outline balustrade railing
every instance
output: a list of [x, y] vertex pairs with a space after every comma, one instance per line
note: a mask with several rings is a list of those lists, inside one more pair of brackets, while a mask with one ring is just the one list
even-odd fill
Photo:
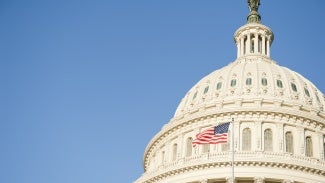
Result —
[[[250, 151], [240, 151], [235, 153], [235, 163], [246, 162], [255, 162], [278, 163], [306, 167], [320, 170], [325, 172], [325, 161], [320, 159], [309, 157], [294, 155], [289, 153], [257, 151], [254, 152]], [[150, 167], [147, 172], [145, 172], [143, 177], [153, 177], [166, 172], [187, 167], [191, 167], [204, 164], [218, 163], [222, 163], [229, 164], [226, 166], [231, 166], [231, 156], [232, 156], [231, 152], [220, 152], [216, 153], [207, 153], [185, 157], [179, 158], [174, 161], [170, 162], [164, 162], [164, 163], [154, 167]]]

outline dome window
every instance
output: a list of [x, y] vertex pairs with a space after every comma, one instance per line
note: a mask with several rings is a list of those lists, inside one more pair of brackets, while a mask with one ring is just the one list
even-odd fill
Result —
[[196, 98], [197, 94], [197, 92], [195, 92], [195, 94], [193, 96], [193, 100]]
[[277, 80], [277, 85], [279, 88], [283, 88], [283, 84], [281, 80]]
[[172, 160], [175, 161], [177, 157], [177, 144], [175, 144], [177, 143], [173, 144], [173, 149], [172, 156]]
[[231, 82], [231, 87], [237, 86], [236, 85], [236, 79], [232, 79]]
[[307, 88], [304, 88], [304, 91], [307, 96], [310, 97], [310, 94]]
[[272, 135], [273, 137], [272, 133], [272, 130], [270, 129], [266, 129], [264, 132], [264, 150], [267, 151], [273, 151], [273, 144]]
[[290, 153], [294, 153], [293, 142], [293, 137], [292, 132], [289, 131], [285, 133], [285, 142], [286, 144], [285, 143], [286, 150], [285, 148], [286, 152]]
[[315, 93], [317, 101], [320, 102], [320, 99], [318, 95], [316, 94]]
[[163, 164], [165, 160], [165, 151], [162, 151], [161, 156], [161, 160], [160, 158], [161, 162], [160, 160], [161, 164]]
[[306, 147], [305, 152], [307, 157], [312, 157], [313, 155], [313, 151], [312, 146], [313, 148], [312, 139], [309, 135], [307, 138], [306, 136], [306, 142], [304, 143], [306, 143], [305, 147], [306, 145], [305, 149]]
[[[228, 151], [229, 150], [229, 146], [231, 142], [229, 141], [232, 139], [228, 139], [227, 143], [223, 143], [221, 146], [221, 151]], [[231, 137], [231, 131], [228, 131], [228, 137]]]
[[263, 86], [267, 86], [267, 79], [266, 78], [262, 78], [261, 82], [262, 80], [262, 84]]
[[249, 128], [245, 128], [243, 131], [242, 136], [242, 150], [245, 151], [250, 151], [251, 149], [251, 130]]
[[222, 82], [218, 82], [217, 85], [216, 89], [219, 90], [220, 90], [222, 86]]
[[192, 139], [190, 136], [188, 139], [187, 137], [186, 148], [186, 157], [188, 157], [192, 155]]
[[204, 144], [203, 147], [202, 152], [205, 153], [209, 153], [210, 149], [210, 144]]
[[209, 86], [207, 86], [204, 90], [204, 94], [206, 94], [208, 92], [209, 88]]
[[251, 85], [252, 83], [252, 78], [247, 78], [246, 81], [246, 85]]
[[294, 92], [297, 92], [297, 88], [295, 84], [293, 83], [291, 83], [291, 87]]

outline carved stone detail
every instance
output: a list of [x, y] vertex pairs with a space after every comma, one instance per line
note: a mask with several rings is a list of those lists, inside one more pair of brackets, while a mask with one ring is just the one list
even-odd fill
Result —
[[254, 178], [254, 183], [264, 183], [264, 178], [262, 177], [258, 177]]
[[208, 179], [204, 179], [199, 182], [201, 183], [208, 183]]

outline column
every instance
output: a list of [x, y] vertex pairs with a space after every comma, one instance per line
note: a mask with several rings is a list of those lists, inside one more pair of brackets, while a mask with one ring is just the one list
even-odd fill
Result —
[[262, 54], [265, 55], [265, 35], [262, 35]]
[[258, 52], [258, 34], [256, 31], [255, 35], [254, 44], [254, 53], [257, 54]]
[[254, 179], [254, 183], [264, 183], [264, 178], [262, 177], [255, 177]]
[[240, 55], [240, 42], [239, 41], [241, 40], [236, 40], [237, 50], [237, 59]]
[[[192, 147], [192, 156], [195, 156], [199, 155], [200, 151], [199, 153], [199, 145], [196, 145], [196, 147]], [[195, 128], [195, 130], [193, 130], [193, 134], [197, 134], [200, 133], [200, 129], [199, 128]], [[194, 136], [193, 141], [195, 138]]]
[[159, 152], [159, 161], [158, 159], [159, 163], [157, 164], [162, 165], [165, 163], [166, 157], [165, 158], [166, 154], [165, 156], [166, 152], [165, 154], [165, 148], [164, 147], [160, 149]]
[[262, 132], [262, 123], [261, 121], [257, 121], [256, 123], [255, 121], [256, 138], [256, 145], [255, 149], [258, 151], [262, 151], [262, 134], [261, 136]]
[[[284, 152], [283, 148], [284, 146], [284, 128], [283, 124], [280, 124], [280, 123], [276, 125], [277, 129], [277, 130], [273, 137], [274, 137], [274, 142], [272, 143], [277, 145], [277, 146], [276, 150], [274, 147], [274, 151], [277, 152], [277, 151], [281, 152]], [[277, 133], [279, 134], [276, 134]], [[277, 143], [274, 143], [275, 142]]]
[[[241, 131], [240, 133], [240, 128], [239, 124], [240, 126], [240, 121], [235, 121], [234, 124], [234, 131], [233, 129], [234, 137], [234, 144], [235, 148], [234, 146], [235, 151], [241, 151], [239, 150], [239, 146], [240, 142], [239, 143], [240, 135]], [[232, 145], [231, 143], [230, 145]]]
[[164, 162], [170, 162], [172, 158], [171, 157], [171, 153], [169, 152], [172, 152], [171, 142], [169, 141], [165, 143], [164, 159]]
[[317, 133], [318, 138], [319, 146], [317, 149], [319, 150], [319, 157], [320, 159], [324, 159], [324, 137], [322, 133]]
[[240, 45], [241, 53], [240, 53], [242, 57], [244, 54], [244, 37], [243, 35], [240, 39], [240, 43], [241, 41]]
[[184, 144], [187, 144], [185, 143], [187, 142], [184, 143], [184, 134], [182, 132], [182, 134], [178, 136], [178, 143], [177, 141], [178, 146], [177, 155], [177, 159], [179, 159], [183, 157], [185, 157], [185, 153], [183, 152], [184, 150], [183, 151], [184, 147]]
[[267, 56], [270, 57], [270, 38], [268, 38], [267, 41]]
[[[297, 151], [298, 149], [297, 154], [302, 155], [306, 154], [305, 153], [305, 139], [304, 128], [302, 127], [297, 127], [298, 138], [296, 138], [297, 140], [296, 147]], [[295, 150], [294, 152], [296, 152]]]
[[251, 45], [251, 40], [250, 33], [247, 34], [246, 48], [246, 55], [250, 53], [250, 45], [251, 47], [250, 43]]

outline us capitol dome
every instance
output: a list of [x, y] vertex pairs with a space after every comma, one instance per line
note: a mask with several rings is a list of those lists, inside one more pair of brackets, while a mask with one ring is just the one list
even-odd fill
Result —
[[[274, 36], [271, 29], [261, 23], [258, 8], [260, 4], [259, 0], [248, 0], [250, 12], [247, 18], [247, 23], [235, 32], [234, 39], [237, 46], [237, 59], [226, 66], [215, 71], [203, 78], [190, 89], [183, 98], [178, 106], [174, 116], [148, 144], [143, 157], [144, 174], [134, 182], [137, 183], [253, 183], [325, 183], [325, 98], [323, 93], [311, 82], [298, 73], [277, 64], [270, 56], [272, 43]], [[229, 127], [228, 143], [219, 144], [191, 145], [197, 134], [210, 127], [233, 120], [233, 125]]]

